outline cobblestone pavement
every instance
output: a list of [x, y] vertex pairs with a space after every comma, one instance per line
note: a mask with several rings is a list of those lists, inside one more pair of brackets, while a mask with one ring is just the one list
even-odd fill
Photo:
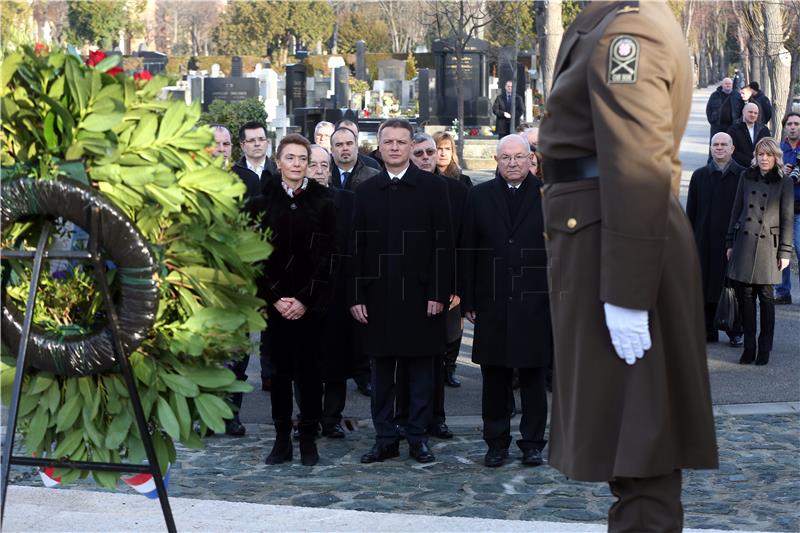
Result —
[[[572, 482], [550, 467], [527, 468], [520, 465], [518, 450], [512, 450], [512, 463], [491, 470], [481, 465], [485, 447], [478, 427], [455, 427], [455, 439], [430, 441], [438, 461], [423, 466], [408, 458], [406, 445], [401, 445], [401, 458], [363, 466], [358, 459], [372, 444], [372, 430], [364, 424], [342, 440], [319, 439], [321, 462], [313, 468], [301, 466], [295, 445], [295, 463], [270, 467], [262, 464], [275, 436], [270, 425], [250, 425], [248, 435], [240, 439], [220, 436], [206, 439], [205, 450], [180, 450], [171, 474], [170, 496], [324, 508], [450, 516], [567, 522], [574, 521], [602, 524], [612, 499], [605, 484]], [[686, 471], [684, 475], [684, 502], [687, 527], [771, 531], [800, 531], [800, 414], [779, 415], [717, 416], [721, 469], [714, 471]], [[15, 467], [12, 483], [39, 486], [38, 476]], [[82, 488], [95, 489], [91, 483], [81, 483]]]

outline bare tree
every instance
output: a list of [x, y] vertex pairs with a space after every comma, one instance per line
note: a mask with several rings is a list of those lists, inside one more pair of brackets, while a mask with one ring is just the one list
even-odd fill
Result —
[[446, 42], [451, 43], [451, 52], [455, 55], [456, 69], [456, 87], [458, 130], [457, 150], [459, 159], [463, 162], [464, 131], [463, 57], [469, 43], [479, 29], [491, 23], [494, 19], [495, 15], [484, 2], [478, 2], [463, 0], [446, 0], [429, 2], [425, 16], [433, 24], [440, 39], [444, 37], [450, 37]]
[[412, 49], [413, 45], [424, 37], [425, 29], [418, 15], [424, 9], [420, 2], [403, 0], [379, 0], [378, 3], [383, 13], [383, 17], [389, 28], [392, 41], [392, 53], [406, 53]]
[[562, 4], [561, 0], [546, 0], [544, 15], [544, 45], [542, 49], [542, 57], [541, 61], [542, 67], [542, 78], [543, 94], [545, 101], [549, 94], [553, 80], [556, 59], [563, 35], [562, 10]]
[[771, 90], [770, 94], [773, 107], [773, 114], [769, 130], [777, 134], [779, 124], [786, 111], [788, 98], [790, 91], [790, 77], [791, 55], [784, 45], [787, 39], [788, 27], [784, 3], [772, 0], [764, 2], [763, 8], [764, 14], [764, 25], [766, 45], [766, 59]]

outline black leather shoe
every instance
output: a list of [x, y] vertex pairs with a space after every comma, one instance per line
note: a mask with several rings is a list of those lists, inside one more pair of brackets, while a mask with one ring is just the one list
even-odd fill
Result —
[[781, 296], [775, 296], [774, 300], [774, 304], [779, 305], [785, 305], [792, 304], [792, 299], [791, 295], [783, 295]]
[[539, 466], [543, 464], [543, 459], [541, 451], [534, 449], [523, 451], [522, 464], [528, 466]]
[[372, 388], [371, 383], [368, 382], [364, 384], [358, 384], [357, 387], [358, 392], [365, 396], [370, 397], [372, 396]]
[[743, 335], [734, 335], [730, 338], [729, 345], [733, 347], [739, 347], [743, 345], [744, 343], [743, 339]]
[[446, 423], [439, 423], [429, 427], [428, 432], [429, 435], [440, 439], [448, 439], [453, 438], [454, 435], [447, 425]]
[[271, 451], [265, 460], [265, 464], [270, 465], [276, 465], [285, 462], [291, 462], [293, 454], [291, 441], [288, 434], [286, 435], [278, 435]]
[[323, 436], [334, 439], [341, 439], [345, 437], [345, 432], [342, 426], [338, 423], [323, 428], [322, 433]]
[[460, 380], [455, 376], [455, 371], [447, 370], [446, 372], [444, 384], [452, 388], [457, 388], [461, 386]]
[[754, 361], [756, 356], [754, 352], [749, 350], [745, 349], [739, 361], [739, 364], [752, 364]]
[[768, 364], [769, 360], [770, 354], [769, 352], [759, 352], [755, 360], [755, 365], [760, 366], [762, 366]]
[[497, 467], [502, 466], [506, 458], [508, 458], [509, 453], [507, 449], [499, 448], [492, 448], [490, 447], [486, 454], [484, 458], [484, 462], [485, 466], [490, 467]]
[[426, 443], [422, 442], [410, 444], [409, 453], [410, 457], [414, 458], [417, 462], [422, 463], [429, 463], [435, 461], [435, 457], [432, 453], [428, 447]]
[[246, 432], [246, 428], [240, 421], [237, 416], [234, 418], [225, 422], [226, 427], [225, 431], [226, 435], [239, 437], [244, 436]]
[[367, 464], [375, 462], [382, 462], [387, 459], [394, 458], [399, 456], [399, 443], [394, 443], [394, 444], [386, 446], [375, 444], [370, 451], [361, 456], [361, 463]]

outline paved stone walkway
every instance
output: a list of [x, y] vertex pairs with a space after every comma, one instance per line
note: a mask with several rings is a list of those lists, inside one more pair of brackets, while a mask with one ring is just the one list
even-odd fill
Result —
[[[269, 467], [262, 464], [275, 436], [270, 425], [249, 425], [247, 437], [239, 439], [220, 436], [207, 439], [205, 450], [179, 450], [179, 461], [171, 473], [170, 495], [178, 497], [337, 509], [463, 517], [593, 523], [602, 524], [612, 499], [605, 484], [571, 482], [551, 467], [525, 468], [519, 462], [519, 452], [512, 449], [512, 462], [498, 469], [486, 469], [481, 463], [485, 448], [478, 426], [455, 426], [456, 439], [431, 441], [437, 462], [422, 466], [407, 457], [406, 445], [401, 446], [401, 458], [362, 466], [358, 458], [372, 445], [372, 430], [363, 424], [342, 440], [320, 439], [321, 463], [312, 468], [300, 466], [296, 446], [294, 464]], [[717, 416], [721, 468], [716, 471], [689, 471], [684, 474], [684, 498], [686, 527], [770, 531], [800, 531], [800, 414]], [[38, 486], [38, 476], [16, 467], [13, 483]], [[81, 488], [91, 489], [93, 485], [81, 483]]]

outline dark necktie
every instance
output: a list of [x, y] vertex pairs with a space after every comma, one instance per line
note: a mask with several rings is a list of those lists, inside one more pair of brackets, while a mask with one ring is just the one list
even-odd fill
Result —
[[350, 172], [345, 171], [341, 173], [341, 186], [344, 188], [350, 176]]
[[509, 193], [512, 198], [515, 197], [518, 190], [516, 187], [508, 187]]
[[510, 112], [512, 106], [511, 99], [511, 95], [509, 94], [507, 94], [507, 111]]
[[396, 185], [397, 184], [400, 182], [400, 178], [396, 177], [392, 177], [391, 180], [392, 184]]

